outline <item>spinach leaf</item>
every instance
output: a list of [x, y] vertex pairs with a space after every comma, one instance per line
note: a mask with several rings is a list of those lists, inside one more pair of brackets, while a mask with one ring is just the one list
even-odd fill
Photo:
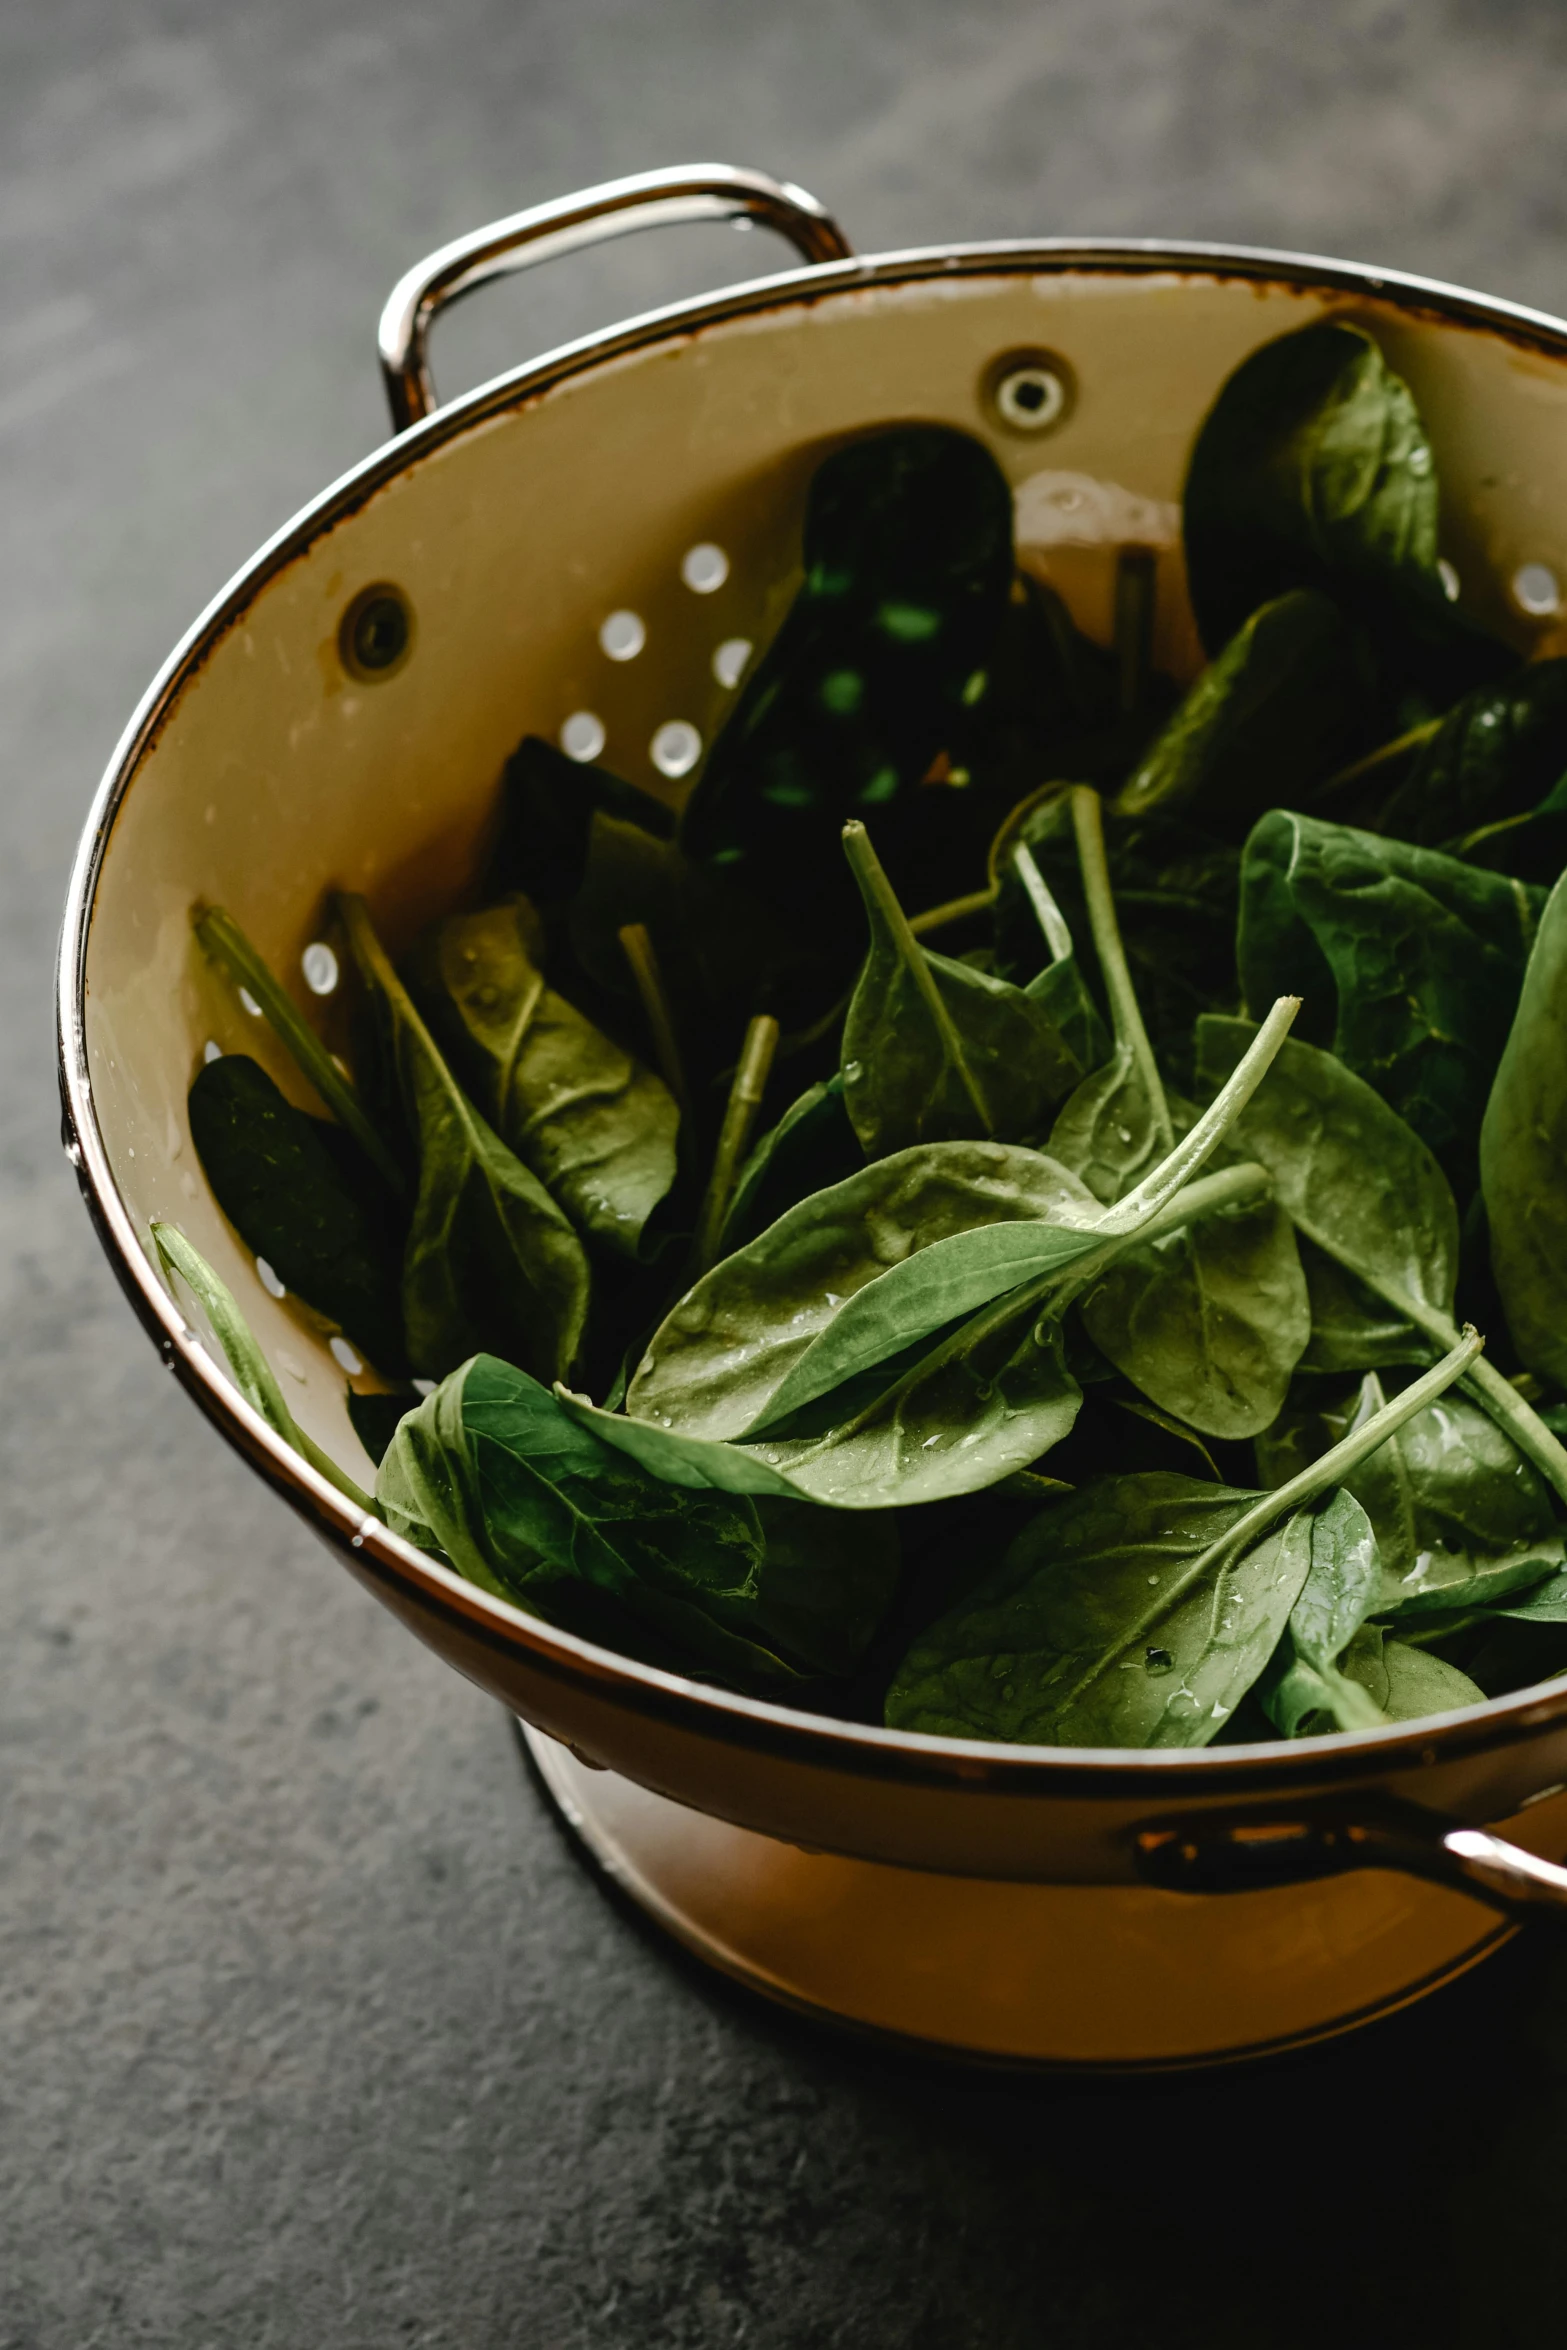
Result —
[[1431, 1148], [1462, 1198], [1470, 1196], [1476, 1180], [1475, 1135], [1513, 1014], [1543, 901], [1539, 892], [1429, 850], [1277, 810], [1262, 819], [1247, 841], [1242, 871], [1238, 953], [1243, 990], [1253, 1008], [1287, 988], [1304, 998], [1303, 1038], [1330, 1046], [1344, 1064], [1370, 1083]]
[[361, 1509], [371, 1513], [376, 1505], [295, 1421], [262, 1351], [227, 1286], [183, 1234], [166, 1222], [154, 1222], [149, 1229], [163, 1267], [183, 1279], [200, 1303], [244, 1399], [309, 1465]]
[[1310, 1331], [1310, 1304], [1289, 1217], [1273, 1200], [1252, 1201], [1212, 1213], [1195, 1223], [1120, 1254], [1081, 1301], [1083, 1325], [1099, 1350], [1153, 1402], [1207, 1436], [1250, 1438], [1275, 1419]]
[[[1547, 1482], [1484, 1411], [1458, 1393], [1448, 1393], [1413, 1417], [1344, 1480], [1369, 1517], [1381, 1564], [1380, 1585], [1366, 1614], [1405, 1620], [1488, 1606], [1544, 1580], [1566, 1564]], [[1259, 1470], [1269, 1482], [1298, 1473], [1311, 1459], [1366, 1423], [1387, 1401], [1374, 1371], [1348, 1390], [1319, 1396], [1287, 1413], [1258, 1445]]]
[[656, 1664], [745, 1688], [778, 1688], [805, 1674], [848, 1671], [866, 1645], [892, 1594], [898, 1559], [891, 1524], [874, 1531], [794, 1502], [763, 1501], [671, 1485], [602, 1442], [550, 1393], [509, 1364], [481, 1354], [452, 1374], [402, 1424], [381, 1466], [377, 1488], [389, 1525], [422, 1547], [440, 1550], [471, 1581], [572, 1631]]
[[977, 439], [943, 426], [918, 424], [886, 427], [835, 450], [816, 467], [808, 496], [803, 535], [804, 582], [782, 626], [744, 686], [683, 813], [680, 838], [698, 864], [718, 867], [799, 921], [832, 928], [848, 918], [853, 899], [832, 847], [845, 820], [874, 813], [894, 886], [916, 906], [948, 893], [953, 843], [932, 820], [938, 796], [962, 822], [964, 796], [919, 789], [965, 711], [989, 691], [988, 664], [1006, 614], [1013, 573], [1011, 493], [996, 461]]
[[1123, 1241], [1151, 1223], [1213, 1150], [1261, 1078], [1292, 1014], [1288, 1003], [1277, 1007], [1225, 1089], [1158, 1168], [1118, 1206], [1099, 1210], [1070, 1175], [1038, 1154], [980, 1145], [931, 1145], [873, 1166], [786, 1214], [757, 1241], [715, 1267], [675, 1306], [655, 1336], [627, 1391], [629, 1412], [699, 1435], [736, 1436], [770, 1425], [1023, 1284], [1053, 1275], [1112, 1240]]
[[546, 740], [533, 734], [525, 736], [507, 761], [502, 780], [501, 823], [486, 879], [497, 896], [522, 893], [547, 910], [576, 898], [585, 881], [594, 814], [603, 811], [664, 841], [674, 838], [676, 815], [665, 803], [595, 764], [575, 761]]
[[192, 1139], [216, 1200], [251, 1252], [266, 1261], [284, 1287], [345, 1332], [382, 1371], [395, 1375], [407, 1369], [399, 1299], [400, 1219], [378, 1178], [343, 1131], [308, 1116], [288, 1101], [261, 1066], [246, 1055], [225, 1055], [203, 1066], [189, 1091], [188, 1112]]
[[407, 967], [408, 988], [448, 1060], [501, 1140], [542, 1182], [580, 1233], [619, 1254], [636, 1257], [648, 1218], [675, 1182], [678, 1108], [667, 1087], [547, 986], [528, 949], [524, 913], [516, 900], [442, 921], [418, 946]]
[[345, 894], [338, 902], [351, 951], [374, 1008], [387, 1062], [396, 1072], [403, 1112], [418, 1152], [419, 1188], [403, 1260], [402, 1301], [409, 1360], [424, 1376], [442, 1376], [489, 1342], [554, 1377], [567, 1373], [582, 1341], [590, 1282], [585, 1256], [571, 1225], [533, 1174], [507, 1149], [458, 1086], [375, 936], [362, 900]]
[[1417, 844], [1448, 847], [1477, 828], [1524, 815], [1544, 799], [1567, 770], [1567, 658], [1526, 663], [1502, 683], [1472, 692], [1452, 708], [1381, 810], [1374, 829]]
[[1567, 1050], [1567, 882], [1558, 882], [1547, 903], [1480, 1130], [1479, 1157], [1492, 1269], [1517, 1353], [1525, 1364], [1560, 1386], [1567, 1386]]
[[1114, 812], [1121, 817], [1193, 812], [1211, 830], [1240, 837], [1268, 806], [1298, 798], [1342, 764], [1365, 737], [1371, 708], [1371, 679], [1361, 642], [1329, 598], [1303, 588], [1277, 598], [1253, 613], [1199, 678], [1117, 795]]
[[863, 1163], [863, 1155], [846, 1110], [841, 1072], [807, 1089], [758, 1142], [740, 1174], [724, 1225], [723, 1248], [729, 1254], [746, 1244], [811, 1193], [832, 1187], [857, 1171]]
[[1413, 1647], [1396, 1638], [1388, 1638], [1381, 1654], [1389, 1685], [1382, 1707], [1387, 1720], [1393, 1723], [1421, 1719], [1484, 1701], [1485, 1692], [1453, 1665], [1425, 1649]]
[[846, 1016], [842, 1050], [843, 1099], [865, 1155], [878, 1157], [924, 1142], [991, 1139], [1013, 1142], [1040, 1130], [1052, 1105], [1066, 1094], [1081, 1072], [1047, 1010], [1010, 984], [920, 947], [880, 865], [862, 823], [845, 825], [843, 843], [862, 895], [871, 933], [868, 954]]
[[1207, 1744], [1269, 1664], [1311, 1568], [1311, 1505], [1473, 1361], [1480, 1343], [1472, 1334], [1401, 1398], [1289, 1484], [1263, 1497], [1161, 1472], [1105, 1479], [1044, 1510], [1012, 1543], [999, 1568], [915, 1643], [889, 1690], [885, 1716], [890, 1726], [963, 1737], [1075, 1745], [1196, 1746]]
[[1433, 453], [1408, 387], [1387, 365], [1370, 334], [1345, 322], [1323, 321], [1278, 338], [1253, 352], [1228, 378], [1199, 432], [1184, 492], [1184, 538], [1192, 605], [1205, 646], [1214, 655], [1262, 604], [1294, 588], [1312, 588], [1332, 595], [1373, 639], [1395, 685], [1411, 680], [1442, 702], [1505, 672], [1514, 657], [1466, 623], [1448, 604], [1438, 571], [1438, 487]]
[[1334, 1374], [1426, 1362], [1430, 1348], [1419, 1332], [1343, 1266], [1299, 1234], [1298, 1249], [1307, 1288], [1311, 1325], [1310, 1337], [1299, 1361], [1299, 1369]]
[[372, 1462], [379, 1466], [406, 1411], [416, 1407], [419, 1399], [417, 1391], [409, 1386], [392, 1392], [347, 1390], [345, 1399], [348, 1416], [361, 1445]]
[[[1376, 1537], [1365, 1511], [1347, 1488], [1340, 1487], [1310, 1518], [1310, 1568], [1290, 1615], [1287, 1633], [1257, 1688], [1261, 1704], [1285, 1738], [1337, 1729], [1353, 1730], [1378, 1726], [1386, 1719], [1362, 1677], [1340, 1670], [1341, 1661], [1375, 1608], [1383, 1577]], [[1381, 1664], [1382, 1638], [1378, 1633], [1371, 1644], [1373, 1669]]]

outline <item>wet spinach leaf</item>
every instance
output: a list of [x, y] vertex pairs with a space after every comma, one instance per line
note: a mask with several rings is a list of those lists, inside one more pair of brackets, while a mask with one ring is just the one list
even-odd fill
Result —
[[1526, 971], [1517, 1010], [1484, 1112], [1479, 1151], [1492, 1269], [1514, 1344], [1524, 1364], [1561, 1386], [1567, 1386], [1567, 885], [1564, 880], [1551, 893]]
[[481, 1354], [452, 1374], [404, 1421], [380, 1468], [377, 1489], [389, 1525], [422, 1547], [439, 1550], [469, 1579], [558, 1625], [652, 1663], [744, 1688], [779, 1688], [803, 1675], [849, 1671], [891, 1598], [898, 1567], [891, 1524], [872, 1529], [794, 1501], [769, 1501], [669, 1484], [598, 1438], [545, 1389], [509, 1364]]
[[1370, 668], [1360, 639], [1327, 596], [1301, 588], [1265, 604], [1243, 624], [1193, 686], [1118, 793], [1113, 807], [1120, 818], [1179, 813], [1194, 817], [1213, 833], [1241, 838], [1267, 808], [1299, 799], [1354, 754], [1373, 724]]
[[1084, 975], [1070, 928], [1025, 841], [1018, 844], [1010, 863], [1030, 905], [1051, 958], [1027, 983], [1024, 993], [1045, 1008], [1082, 1071], [1093, 1071], [1104, 1065], [1112, 1056], [1112, 1041]]
[[1310, 1518], [1310, 1568], [1291, 1613], [1286, 1634], [1257, 1685], [1259, 1700], [1285, 1738], [1379, 1726], [1386, 1718], [1367, 1684], [1379, 1669], [1385, 1681], [1380, 1632], [1365, 1645], [1372, 1652], [1358, 1674], [1341, 1671], [1341, 1662], [1377, 1605], [1383, 1574], [1375, 1533], [1363, 1507], [1346, 1488], [1340, 1487]]
[[451, 916], [426, 936], [406, 966], [409, 991], [466, 1090], [501, 1139], [541, 1181], [580, 1233], [621, 1256], [637, 1256], [648, 1219], [675, 1182], [679, 1110], [667, 1087], [548, 986], [528, 949], [525, 913], [514, 899], [476, 913]]
[[915, 1643], [889, 1690], [885, 1716], [892, 1727], [989, 1740], [1105, 1746], [1202, 1746], [1212, 1739], [1272, 1659], [1312, 1566], [1312, 1506], [1395, 1429], [1453, 1382], [1479, 1350], [1472, 1335], [1396, 1402], [1275, 1494], [1260, 1496], [1165, 1473], [1106, 1478], [1047, 1508], [1013, 1541], [1000, 1567]]
[[1463, 1199], [1475, 1189], [1478, 1125], [1514, 1011], [1543, 903], [1542, 893], [1428, 850], [1276, 809], [1258, 824], [1247, 842], [1242, 870], [1238, 955], [1247, 1003], [1255, 1008], [1286, 988], [1303, 996], [1302, 1039], [1330, 1046], [1340, 1061], [1371, 1084], [1429, 1146]]
[[588, 1304], [590, 1275], [580, 1241], [541, 1183], [508, 1149], [461, 1091], [376, 937], [362, 900], [345, 894], [338, 902], [353, 957], [374, 1009], [388, 1066], [395, 1070], [404, 1117], [418, 1155], [419, 1185], [403, 1260], [402, 1301], [409, 1360], [422, 1376], [441, 1377], [485, 1345], [494, 1345], [552, 1378], [567, 1374], [581, 1344]]
[[865, 1155], [876, 1158], [920, 1143], [965, 1140], [1017, 1141], [1041, 1131], [1053, 1105], [1065, 1096], [1082, 1072], [1045, 1007], [1007, 982], [923, 948], [913, 934], [861, 823], [844, 826], [843, 845], [859, 886], [870, 930], [870, 947], [845, 1018], [841, 1069], [845, 1107]]
[[268, 1264], [284, 1287], [342, 1330], [382, 1371], [395, 1376], [407, 1368], [400, 1305], [401, 1214], [377, 1173], [343, 1130], [314, 1119], [288, 1101], [265, 1070], [248, 1055], [223, 1055], [202, 1067], [189, 1091], [188, 1112], [192, 1139], [215, 1198], [249, 1250]]
[[830, 927], [852, 919], [852, 892], [837, 859], [836, 840], [845, 820], [872, 816], [894, 886], [916, 907], [950, 892], [950, 840], [931, 859], [930, 792], [919, 788], [963, 714], [988, 691], [987, 666], [1005, 617], [1013, 574], [1011, 491], [992, 455], [978, 440], [950, 428], [923, 424], [886, 427], [835, 450], [818, 465], [808, 495], [803, 541], [804, 582], [782, 626], [743, 688], [684, 811], [680, 838], [697, 863], [720, 868], [796, 919]]
[[1393, 1723], [1423, 1719], [1484, 1701], [1485, 1692], [1463, 1672], [1433, 1653], [1390, 1637], [1383, 1646], [1382, 1663], [1388, 1679], [1388, 1690], [1381, 1706], [1387, 1720]]
[[1184, 536], [1191, 597], [1203, 642], [1215, 655], [1260, 606], [1293, 588], [1317, 589], [1332, 596], [1369, 634], [1394, 687], [1413, 682], [1444, 706], [1457, 695], [1504, 674], [1516, 657], [1474, 628], [1449, 605], [1438, 569], [1438, 489], [1435, 458], [1411, 394], [1363, 328], [1326, 320], [1278, 338], [1253, 352], [1228, 378], [1198, 434], [1184, 491]]
[[548, 909], [575, 899], [585, 880], [594, 815], [602, 811], [660, 840], [672, 840], [677, 826], [672, 808], [595, 763], [575, 761], [541, 736], [525, 735], [507, 762], [502, 779], [501, 822], [486, 878], [495, 895], [525, 894], [535, 905]]

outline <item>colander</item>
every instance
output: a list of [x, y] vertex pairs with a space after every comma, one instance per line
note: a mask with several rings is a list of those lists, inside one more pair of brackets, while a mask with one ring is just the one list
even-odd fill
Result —
[[[1444, 552], [1470, 610], [1523, 648], [1555, 649], [1567, 563], [1567, 325], [1504, 302], [1349, 264], [1229, 247], [1048, 239], [858, 256], [814, 198], [753, 172], [707, 166], [646, 174], [541, 207], [458, 240], [407, 274], [383, 313], [380, 350], [397, 434], [273, 536], [197, 621], [146, 693], [100, 786], [72, 873], [57, 978], [65, 1143], [105, 1249], [155, 1346], [214, 1425], [408, 1628], [517, 1717], [551, 1795], [605, 1869], [687, 1945], [764, 1992], [852, 2026], [1000, 2063], [1097, 2066], [1191, 2064], [1304, 2041], [1396, 2006], [1475, 1962], [1527, 1915], [1567, 1915], [1567, 1683], [1379, 1733], [1181, 1753], [1002, 1748], [852, 1725], [697, 1685], [599, 1649], [487, 1595], [362, 1515], [267, 1429], [154, 1267], [148, 1223], [176, 1221], [235, 1289], [308, 1432], [367, 1478], [343, 1400], [354, 1357], [314, 1337], [230, 1232], [203, 1184], [186, 1125], [186, 1092], [205, 1051], [246, 1049], [303, 1101], [293, 1069], [192, 944], [192, 901], [222, 901], [334, 1032], [336, 963], [324, 929], [331, 888], [362, 890], [394, 947], [462, 891], [483, 851], [506, 754], [530, 729], [677, 801], [796, 583], [803, 492], [825, 446], [889, 419], [932, 418], [984, 437], [1015, 487], [1020, 560], [1054, 582], [1092, 635], [1109, 637], [1118, 547], [1154, 551], [1161, 666], [1189, 676], [1199, 658], [1183, 590], [1177, 504], [1193, 434], [1225, 376], [1260, 342], [1325, 315], [1363, 322], [1413, 388], [1443, 462]], [[437, 407], [427, 341], [439, 308], [494, 276], [628, 230], [713, 218], [770, 227], [795, 245], [801, 266], [595, 334]]]

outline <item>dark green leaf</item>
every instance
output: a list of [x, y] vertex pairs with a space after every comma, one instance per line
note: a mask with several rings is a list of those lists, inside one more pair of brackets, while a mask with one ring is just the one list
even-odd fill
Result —
[[1253, 352], [1229, 377], [1199, 433], [1184, 490], [1184, 529], [1188, 579], [1199, 630], [1211, 654], [1218, 651], [1261, 605], [1294, 588], [1318, 589], [1334, 597], [1371, 635], [1395, 685], [1412, 680], [1443, 702], [1504, 672], [1516, 658], [1465, 623], [1448, 603], [1438, 570], [1438, 488], [1434, 456], [1411, 395], [1363, 328], [1326, 320], [1276, 339]]
[[959, 824], [965, 823], [964, 795], [919, 788], [965, 711], [989, 690], [987, 667], [1005, 617], [1013, 573], [1011, 491], [995, 460], [978, 440], [945, 427], [921, 424], [886, 427], [835, 450], [818, 465], [809, 492], [804, 528], [804, 583], [781, 628], [745, 685], [683, 814], [681, 839], [700, 864], [718, 866], [803, 923], [834, 925], [853, 903], [834, 846], [845, 819], [873, 817], [895, 887], [916, 907], [949, 894], [953, 840], [930, 803], [941, 798]]
[[722, 1246], [727, 1254], [745, 1245], [790, 1208], [817, 1191], [828, 1189], [857, 1171], [864, 1159], [845, 1106], [841, 1073], [811, 1087], [791, 1105], [776, 1125], [760, 1139], [742, 1170], [725, 1221]]
[[532, 1173], [507, 1149], [457, 1085], [375, 936], [361, 899], [345, 896], [338, 901], [355, 961], [373, 1003], [389, 1065], [395, 1068], [406, 1122], [419, 1150], [419, 1189], [403, 1263], [402, 1298], [409, 1357], [418, 1372], [438, 1378], [488, 1344], [555, 1378], [568, 1372], [581, 1342], [590, 1289], [586, 1258], [570, 1224]]
[[547, 986], [528, 949], [524, 914], [515, 899], [477, 913], [452, 916], [428, 934], [409, 963], [408, 981], [415, 1000], [474, 1102], [506, 1145], [540, 1179], [579, 1232], [622, 1255], [636, 1256], [647, 1219], [675, 1182], [678, 1108], [665, 1085]]
[[1429, 1358], [1429, 1345], [1408, 1321], [1391, 1310], [1372, 1289], [1301, 1235], [1298, 1250], [1306, 1281], [1311, 1319], [1311, 1335], [1300, 1360], [1300, 1369], [1333, 1374], [1423, 1363]]
[[1330, 1046], [1345, 1065], [1372, 1085], [1431, 1149], [1464, 1199], [1475, 1188], [1475, 1135], [1514, 1010], [1543, 901], [1541, 893], [1436, 852], [1276, 810], [1258, 824], [1247, 843], [1242, 871], [1239, 959], [1244, 993], [1254, 1009], [1285, 989], [1304, 997], [1303, 1039]]
[[857, 1659], [891, 1597], [896, 1571], [895, 1536], [791, 1502], [767, 1502], [669, 1484], [602, 1442], [524, 1372], [482, 1355], [452, 1374], [401, 1426], [381, 1468], [377, 1491], [392, 1527], [423, 1547], [439, 1549], [472, 1581], [571, 1630], [657, 1664], [752, 1688], [778, 1687], [803, 1673], [847, 1671]]
[[870, 930], [870, 948], [846, 1016], [842, 1049], [843, 1098], [864, 1153], [875, 1158], [925, 1142], [993, 1139], [1012, 1142], [1037, 1133], [1082, 1072], [1047, 1010], [1020, 989], [922, 947], [912, 933], [861, 824], [845, 826], [844, 844], [861, 890]]
[[1381, 1666], [1381, 1633], [1362, 1643], [1372, 1672], [1366, 1676], [1341, 1670], [1341, 1663], [1377, 1603], [1383, 1578], [1375, 1534], [1364, 1509], [1346, 1488], [1339, 1488], [1310, 1519], [1311, 1567], [1290, 1615], [1287, 1633], [1257, 1688], [1265, 1711], [1286, 1738], [1335, 1729], [1354, 1730], [1378, 1726], [1385, 1717], [1366, 1683]]
[[418, 1394], [412, 1387], [396, 1392], [361, 1392], [348, 1388], [346, 1395], [346, 1408], [355, 1433], [369, 1458], [379, 1466], [405, 1413], [417, 1405]]
[[1489, 1232], [1491, 1266], [1514, 1344], [1523, 1363], [1560, 1385], [1567, 1385], [1567, 883], [1559, 882], [1548, 900], [1480, 1130], [1480, 1169]]
[[406, 1368], [400, 1304], [400, 1217], [370, 1163], [352, 1164], [353, 1145], [340, 1129], [329, 1128], [289, 1103], [266, 1072], [246, 1055], [224, 1055], [202, 1067], [188, 1095], [191, 1136], [215, 1198], [250, 1250], [268, 1263], [284, 1287], [344, 1331], [381, 1370], [394, 1376]]
[[1354, 753], [1371, 723], [1371, 681], [1360, 641], [1329, 599], [1310, 590], [1297, 590], [1263, 606], [1240, 628], [1194, 685], [1121, 790], [1113, 806], [1122, 819], [1155, 813], [1190, 815], [1212, 831], [1240, 837], [1268, 807], [1300, 798]]
[[676, 826], [675, 813], [664, 803], [595, 764], [575, 761], [542, 737], [526, 735], [508, 760], [503, 776], [501, 824], [487, 879], [496, 894], [523, 893], [543, 907], [566, 903], [578, 894], [585, 878], [594, 813], [603, 811], [663, 840], [672, 839]]
[[1567, 771], [1567, 658], [1527, 663], [1503, 683], [1469, 694], [1449, 712], [1382, 810], [1374, 828], [1417, 844], [1450, 847], [1479, 828], [1531, 812]]

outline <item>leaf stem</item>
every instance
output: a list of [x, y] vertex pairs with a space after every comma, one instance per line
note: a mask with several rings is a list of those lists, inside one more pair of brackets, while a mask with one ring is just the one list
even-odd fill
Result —
[[708, 1271], [717, 1254], [723, 1225], [733, 1193], [736, 1179], [766, 1087], [779, 1036], [778, 1020], [764, 1014], [751, 1019], [729, 1092], [711, 1175], [699, 1214], [693, 1251], [693, 1279]]
[[1312, 801], [1325, 798], [1402, 757], [1434, 737], [1444, 722], [1440, 716], [1415, 726], [1331, 775], [1310, 794]]
[[202, 950], [257, 1007], [302, 1074], [400, 1197], [407, 1191], [402, 1172], [365, 1111], [357, 1091], [299, 1012], [243, 931], [223, 907], [215, 906], [192, 913], [192, 925]]
[[1074, 952], [1074, 944], [1069, 927], [1027, 844], [1021, 842], [1012, 853], [1014, 869], [1026, 892], [1050, 953], [1052, 964], [1068, 960]]
[[1133, 988], [1116, 917], [1104, 843], [1100, 795], [1089, 785], [1074, 785], [1071, 792], [1071, 811], [1091, 931], [1107, 990], [1116, 1042], [1129, 1056], [1150, 1106], [1161, 1150], [1167, 1154], [1174, 1145], [1174, 1131], [1161, 1080]]
[[995, 903], [997, 889], [992, 885], [937, 905], [907, 918], [910, 932], [916, 937], [921, 937], [965, 918], [984, 911]]
[[642, 922], [620, 926], [618, 938], [640, 1000], [660, 1073], [683, 1113], [688, 1112], [690, 1099], [675, 1028], [650, 932]]
[[1200, 1167], [1243, 1110], [1270, 1067], [1301, 1004], [1299, 997], [1281, 997], [1274, 1003], [1247, 1052], [1207, 1110], [1144, 1180], [1104, 1215], [1099, 1227], [1106, 1234], [1139, 1228], [1151, 1207], [1161, 1206]]
[[270, 1427], [349, 1500], [369, 1514], [379, 1515], [372, 1500], [295, 1421], [268, 1363], [231, 1291], [183, 1234], [166, 1222], [153, 1222], [149, 1228], [165, 1269], [183, 1279], [204, 1309], [242, 1396]]
[[947, 1061], [957, 1075], [986, 1137], [994, 1131], [989, 1111], [970, 1071], [961, 1041], [935, 983], [934, 975], [872, 846], [866, 827], [855, 819], [844, 824], [842, 837], [846, 855], [866, 902], [879, 915], [941, 1039]]

